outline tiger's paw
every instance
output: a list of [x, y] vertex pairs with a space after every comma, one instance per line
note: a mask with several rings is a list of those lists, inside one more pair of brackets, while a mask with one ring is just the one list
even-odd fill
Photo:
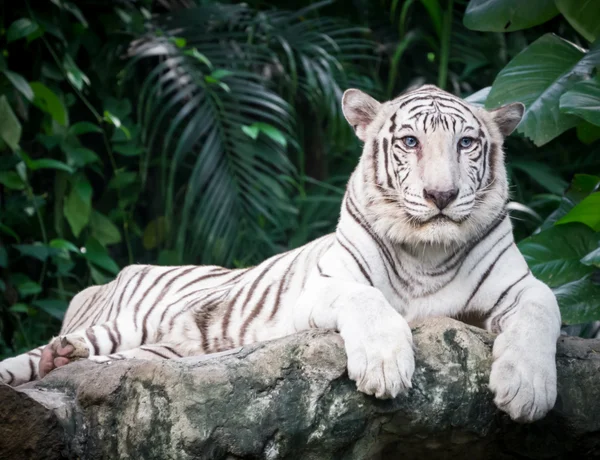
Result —
[[513, 420], [521, 422], [532, 422], [543, 418], [554, 406], [557, 394], [556, 367], [554, 357], [547, 354], [542, 354], [535, 356], [517, 350], [507, 349], [493, 362], [490, 378], [490, 388], [495, 395], [494, 401], [498, 408], [507, 413]]
[[55, 338], [43, 349], [39, 364], [39, 370], [40, 378], [42, 378], [54, 369], [66, 365], [75, 360], [88, 358], [90, 354], [89, 349], [83, 337], [75, 335], [69, 335]]
[[383, 399], [388, 398], [393, 398], [412, 387], [411, 381], [415, 367], [411, 331], [403, 318], [398, 318], [376, 328], [376, 334], [362, 333], [357, 330], [345, 341], [348, 358], [348, 373], [350, 378], [356, 382], [358, 391]]

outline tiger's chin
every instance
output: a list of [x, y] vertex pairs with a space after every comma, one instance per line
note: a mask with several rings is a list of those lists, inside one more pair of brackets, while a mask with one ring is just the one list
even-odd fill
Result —
[[383, 235], [393, 243], [415, 247], [430, 246], [449, 248], [454, 248], [466, 244], [472, 238], [472, 234], [469, 230], [469, 220], [468, 216], [461, 219], [439, 214], [425, 220], [417, 219], [411, 216], [388, 216], [376, 220], [374, 224], [375, 229], [379, 234]]
[[469, 239], [466, 234], [464, 225], [468, 220], [468, 216], [458, 219], [440, 213], [432, 217], [425, 221], [413, 221], [413, 228], [405, 242], [416, 246], [428, 245], [435, 246], [453, 247], [460, 246], [468, 242]]

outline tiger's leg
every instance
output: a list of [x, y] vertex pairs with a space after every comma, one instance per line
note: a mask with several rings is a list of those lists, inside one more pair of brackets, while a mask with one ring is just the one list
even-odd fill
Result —
[[499, 334], [495, 340], [493, 348], [494, 360], [490, 376], [490, 387], [495, 395], [495, 402], [499, 408], [508, 413], [514, 420], [529, 422], [542, 418], [553, 408], [557, 395], [556, 344], [560, 334], [561, 319], [559, 309], [553, 293], [546, 285], [530, 275], [517, 284], [513, 292], [508, 289], [493, 311], [487, 325], [488, 329]]
[[182, 343], [162, 342], [164, 343], [150, 344], [121, 352], [100, 356], [92, 356], [88, 358], [92, 361], [101, 363], [115, 360], [134, 359], [156, 360], [165, 359], [174, 359], [184, 357], [201, 355], [204, 354], [199, 344], [189, 343], [190, 342]]
[[143, 345], [143, 346], [121, 352], [102, 355], [84, 355], [90, 351], [86, 348], [81, 348], [81, 343], [75, 343], [76, 337], [70, 336], [67, 342], [66, 336], [60, 341], [56, 340], [46, 347], [44, 350], [40, 366], [40, 373], [42, 378], [52, 370], [67, 364], [74, 359], [86, 358], [92, 361], [100, 363], [134, 358], [137, 359], [156, 360], [161, 359], [172, 359], [203, 354], [203, 352], [199, 344], [183, 343], [172, 343], [168, 342], [155, 344]]
[[44, 345], [28, 352], [12, 358], [9, 358], [0, 362], [0, 382], [2, 382], [12, 386], [16, 386], [39, 378], [38, 368], [40, 359]]
[[[42, 346], [20, 355], [0, 362], [0, 382], [4, 382], [12, 385], [19, 385], [40, 378], [39, 369], [42, 352], [45, 346]], [[65, 330], [66, 326], [86, 318], [89, 304], [94, 300], [100, 297], [103, 292], [108, 292], [105, 286], [92, 286], [80, 292], [71, 301], [64, 318], [62, 330]]]
[[414, 359], [411, 330], [407, 322], [388, 302], [380, 291], [373, 287], [314, 274], [308, 281], [294, 309], [294, 324], [296, 331], [313, 328], [337, 329], [344, 340], [349, 377], [356, 382], [358, 390], [382, 398], [394, 397], [411, 387], [411, 381], [414, 370]]
[[70, 333], [56, 337], [43, 349], [39, 365], [39, 376], [43, 377], [54, 368], [64, 366], [74, 360], [78, 359], [109, 355], [121, 350], [133, 349], [141, 345], [136, 337], [122, 337], [117, 324], [118, 319], [109, 322], [93, 326], [83, 330]]

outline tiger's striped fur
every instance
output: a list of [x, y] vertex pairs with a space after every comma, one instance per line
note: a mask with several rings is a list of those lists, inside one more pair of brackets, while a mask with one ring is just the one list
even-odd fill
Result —
[[380, 397], [393, 397], [410, 387], [414, 366], [412, 339], [408, 322], [435, 315], [454, 316], [476, 313], [486, 316], [486, 327], [499, 334], [495, 342], [490, 384], [497, 405], [515, 419], [529, 421], [541, 418], [552, 408], [556, 397], [555, 348], [560, 329], [560, 313], [551, 290], [533, 277], [513, 241], [511, 224], [506, 209], [508, 191], [502, 147], [503, 138], [513, 130], [522, 117], [523, 105], [513, 104], [489, 113], [433, 86], [425, 86], [382, 104], [358, 90], [348, 90], [343, 97], [343, 112], [365, 146], [359, 164], [349, 180], [336, 232], [289, 252], [272, 257], [254, 268], [231, 270], [214, 266], [163, 267], [138, 265], [126, 267], [113, 282], [81, 291], [71, 302], [59, 336], [48, 345], [0, 363], [0, 379], [12, 385], [30, 381], [79, 356], [101, 362], [130, 358], [165, 359], [216, 352], [250, 343], [284, 336], [308, 328], [331, 328], [339, 331], [345, 341], [349, 373], [360, 391]]

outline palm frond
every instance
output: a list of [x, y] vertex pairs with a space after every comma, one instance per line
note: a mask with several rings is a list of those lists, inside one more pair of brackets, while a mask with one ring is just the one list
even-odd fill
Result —
[[297, 131], [293, 106], [307, 105], [332, 134], [348, 132], [339, 105], [349, 68], [373, 57], [373, 44], [364, 37], [364, 30], [326, 17], [308, 18], [309, 13], [329, 2], [321, 2], [299, 12], [271, 11], [259, 12], [242, 5], [209, 4], [171, 12], [149, 25], [149, 34], [132, 44], [130, 69], [143, 80], [137, 107], [147, 153], [143, 168], [156, 168], [160, 181], [145, 186], [152, 189], [169, 225], [168, 246], [177, 250], [183, 260], [225, 264], [253, 261], [237, 252], [248, 235], [263, 241], [271, 253], [282, 249], [281, 243], [297, 218], [297, 207], [292, 198], [298, 179], [295, 166], [290, 159], [290, 150], [301, 148]]

